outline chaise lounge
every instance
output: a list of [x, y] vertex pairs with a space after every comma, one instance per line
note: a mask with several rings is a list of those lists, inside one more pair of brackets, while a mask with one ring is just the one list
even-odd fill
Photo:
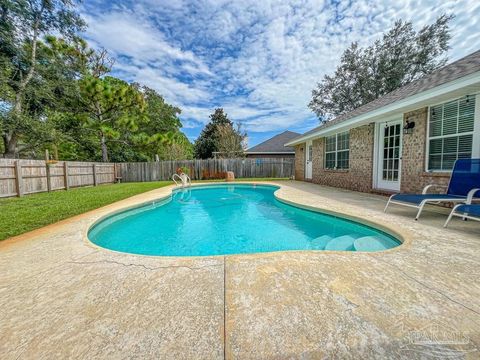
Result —
[[454, 166], [446, 193], [442, 194], [428, 194], [428, 190], [433, 187], [443, 187], [438, 185], [427, 185], [423, 190], [421, 194], [405, 194], [403, 193], [391, 195], [384, 210], [385, 213], [389, 205], [394, 204], [417, 208], [418, 210], [415, 220], [417, 221], [426, 204], [437, 204], [441, 202], [452, 203], [460, 203], [471, 204], [473, 199], [480, 197], [480, 159], [460, 159], [455, 162]]
[[457, 204], [452, 210], [449, 216], [444, 225], [444, 227], [447, 227], [449, 223], [453, 216], [461, 217], [464, 219], [470, 219], [480, 221], [480, 204]]

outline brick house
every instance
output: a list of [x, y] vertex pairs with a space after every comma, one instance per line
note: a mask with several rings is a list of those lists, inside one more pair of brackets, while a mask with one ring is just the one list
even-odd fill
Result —
[[320, 184], [367, 192], [420, 192], [425, 185], [432, 183], [446, 185], [455, 160], [459, 158], [480, 158], [480, 50], [469, 55], [386, 95], [307, 132], [284, 144], [295, 148], [295, 178]]

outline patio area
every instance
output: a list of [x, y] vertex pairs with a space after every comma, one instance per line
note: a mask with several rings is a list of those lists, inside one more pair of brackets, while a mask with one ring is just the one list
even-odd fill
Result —
[[406, 242], [397, 248], [378, 253], [299, 251], [246, 255], [196, 258], [150, 257], [118, 253], [96, 247], [84, 238], [89, 225], [111, 211], [168, 195], [173, 187], [157, 189], [8, 240], [0, 242], [0, 355], [0, 359], [35, 358], [105, 358], [194, 359], [364, 358], [368, 359], [453, 357], [474, 359], [480, 357], [480, 223], [453, 219], [447, 230], [442, 227], [449, 210], [428, 206], [418, 222], [414, 222], [415, 210], [392, 205], [387, 214], [383, 213], [387, 197], [326, 187], [304, 182], [282, 181], [276, 195], [281, 200], [333, 212], [377, 224], [402, 236]]

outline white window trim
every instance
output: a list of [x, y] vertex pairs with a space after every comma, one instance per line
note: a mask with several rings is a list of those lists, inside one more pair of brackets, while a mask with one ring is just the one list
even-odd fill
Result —
[[[349, 130], [345, 131], [344, 131], [333, 134], [326, 137], [325, 136], [324, 147], [324, 169], [329, 170], [349, 170], [350, 168], [350, 131]], [[341, 152], [347, 152], [348, 150], [348, 167], [346, 168], [339, 168], [337, 167], [338, 163], [338, 153]], [[341, 135], [348, 133], [348, 148], [346, 149], [338, 149], [338, 136]], [[333, 168], [329, 168], [326, 166], [327, 154], [331, 154], [332, 153], [336, 154], [335, 155], [335, 165]], [[326, 151], [327, 145], [327, 138], [332, 137], [335, 136], [335, 150], [331, 151]]]
[[[453, 170], [429, 170], [429, 145], [431, 139], [439, 139], [459, 136], [459, 133], [453, 134], [430, 137], [430, 120], [431, 108], [436, 106], [450, 102], [459, 100], [467, 95], [463, 95], [465, 96], [458, 97], [438, 103], [430, 105], [428, 108], [427, 120], [426, 135], [425, 140], [426, 140], [425, 163], [424, 171], [430, 173], [451, 173]], [[471, 96], [475, 98], [474, 121], [474, 128], [472, 132], [460, 133], [463, 135], [473, 135], [472, 148], [472, 158], [480, 158], [480, 94], [472, 94], [468, 96]]]

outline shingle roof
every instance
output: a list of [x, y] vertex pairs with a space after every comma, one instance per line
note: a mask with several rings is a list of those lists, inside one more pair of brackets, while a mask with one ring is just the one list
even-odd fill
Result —
[[246, 153], [289, 153], [294, 152], [294, 147], [285, 147], [284, 144], [295, 138], [301, 134], [295, 132], [289, 131], [285, 131], [247, 150]]
[[303, 134], [298, 138], [307, 136], [320, 130], [342, 122], [355, 117], [378, 109], [398, 101], [431, 89], [433, 88], [471, 74], [480, 71], [480, 50], [477, 51], [439, 69], [421, 78], [395, 90], [352, 111], [339, 116]]

